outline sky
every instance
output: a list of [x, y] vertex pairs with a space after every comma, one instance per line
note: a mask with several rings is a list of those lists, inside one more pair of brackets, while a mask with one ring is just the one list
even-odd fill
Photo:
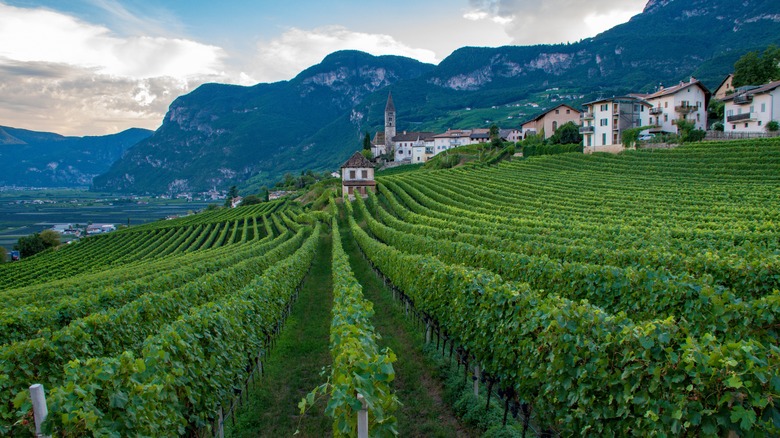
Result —
[[0, 0], [0, 125], [76, 136], [112, 134], [131, 127], [158, 128], [172, 100], [206, 82], [246, 85], [290, 79], [336, 50], [357, 49], [376, 55], [401, 55], [436, 64], [461, 46], [496, 46], [573, 42], [590, 37], [625, 21], [641, 12], [647, 0], [399, 0], [392, 1], [356, 0], [317, 1], [311, 0], [260, 1], [253, 0]]

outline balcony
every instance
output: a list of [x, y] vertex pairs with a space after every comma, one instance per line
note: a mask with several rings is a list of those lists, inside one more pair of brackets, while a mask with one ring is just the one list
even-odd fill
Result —
[[756, 114], [752, 112], [740, 114], [735, 115], [727, 116], [727, 122], [730, 123], [742, 122], [755, 121], [756, 119]]
[[593, 113], [587, 112], [583, 112], [582, 114], [581, 112], [580, 118], [583, 120], [590, 120], [594, 119], [594, 117]]
[[595, 131], [595, 126], [581, 126], [579, 129], [579, 133], [582, 134], [593, 134]]
[[679, 113], [687, 114], [698, 110], [698, 106], [683, 102], [680, 106], [675, 106], [675, 111]]
[[663, 113], [663, 109], [660, 107], [654, 107], [649, 109], [649, 114], [654, 115], [658, 115]]
[[740, 94], [735, 96], [733, 100], [734, 104], [740, 105], [750, 103], [753, 101], [753, 95], [745, 94]]

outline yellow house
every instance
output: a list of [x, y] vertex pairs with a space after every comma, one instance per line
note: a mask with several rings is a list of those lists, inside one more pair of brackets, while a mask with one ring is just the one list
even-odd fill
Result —
[[572, 122], [579, 126], [580, 122], [580, 111], [565, 104], [561, 104], [547, 111], [524, 123], [521, 128], [523, 138], [529, 135], [538, 134], [543, 130], [545, 134], [545, 138], [551, 137], [557, 129], [565, 123]]

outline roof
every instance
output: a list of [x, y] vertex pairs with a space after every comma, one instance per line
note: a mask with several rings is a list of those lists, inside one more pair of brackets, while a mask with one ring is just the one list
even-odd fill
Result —
[[388, 93], [388, 98], [385, 110], [385, 112], [396, 112], [395, 107], [393, 102], [392, 95], [391, 93]]
[[445, 133], [432, 136], [435, 138], [442, 138], [463, 137], [467, 137], [471, 134], [471, 130], [452, 130], [448, 129]]
[[406, 141], [416, 141], [422, 139], [429, 138], [435, 134], [432, 132], [408, 132], [404, 131], [404, 132], [397, 135], [393, 137], [393, 142]]
[[634, 95], [620, 96], [614, 96], [610, 98], [603, 98], [593, 101], [584, 103], [583, 106], [591, 105], [603, 102], [608, 102], [624, 100], [628, 100], [640, 102], [645, 104], [650, 105], [649, 103], [643, 101], [645, 95], [635, 94]]
[[581, 112], [567, 104], [560, 104], [556, 106], [539, 114], [533, 118], [529, 119], [522, 123], [523, 125], [528, 123], [530, 122], [534, 122], [539, 120], [549, 113], [553, 111], [562, 107], [565, 107], [570, 109], [574, 111], [579, 114]]
[[360, 151], [356, 151], [340, 168], [367, 168], [374, 167], [372, 163], [362, 155]]
[[780, 81], [775, 81], [764, 85], [741, 92], [737, 89], [735, 93], [728, 96], [722, 99], [722, 101], [726, 101], [733, 100], [737, 96], [742, 95], [746, 95], [750, 96], [758, 94], [762, 94], [770, 92], [780, 87]]
[[378, 131], [377, 133], [376, 131], [372, 144], [375, 146], [379, 145], [383, 145], [383, 147], [386, 143], [385, 138], [385, 133], [382, 131]]
[[470, 138], [475, 139], [489, 139], [490, 137], [490, 131], [489, 129], [485, 129], [481, 128], [483, 129], [473, 129], [470, 135]]
[[689, 82], [681, 82], [677, 85], [670, 87], [661, 89], [654, 93], [648, 95], [644, 95], [643, 98], [647, 100], [655, 99], [663, 97], [669, 95], [674, 94], [680, 91], [689, 87], [697, 85], [704, 91], [706, 95], [711, 95], [710, 91], [698, 80], [692, 77], [691, 77]]

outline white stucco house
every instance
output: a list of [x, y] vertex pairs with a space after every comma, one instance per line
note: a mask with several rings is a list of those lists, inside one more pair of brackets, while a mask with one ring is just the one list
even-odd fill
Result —
[[692, 76], [688, 82], [683, 82], [671, 87], [661, 87], [653, 94], [636, 94], [631, 96], [645, 99], [651, 106], [648, 124], [656, 126], [655, 131], [670, 133], [678, 133], [677, 121], [682, 119], [693, 122], [696, 129], [707, 130], [707, 108], [712, 93], [699, 81]]
[[752, 87], [742, 87], [730, 95], [721, 100], [725, 103], [724, 114], [724, 132], [755, 133], [761, 133], [766, 132], [766, 125], [771, 121], [780, 121], [780, 81], [775, 81], [762, 86]]
[[622, 96], [603, 99], [583, 104], [582, 125], [579, 130], [583, 137], [583, 149], [584, 153], [603, 152], [618, 152], [623, 149], [621, 138], [623, 130], [649, 125], [650, 109], [650, 104], [641, 98], [630, 96]]

